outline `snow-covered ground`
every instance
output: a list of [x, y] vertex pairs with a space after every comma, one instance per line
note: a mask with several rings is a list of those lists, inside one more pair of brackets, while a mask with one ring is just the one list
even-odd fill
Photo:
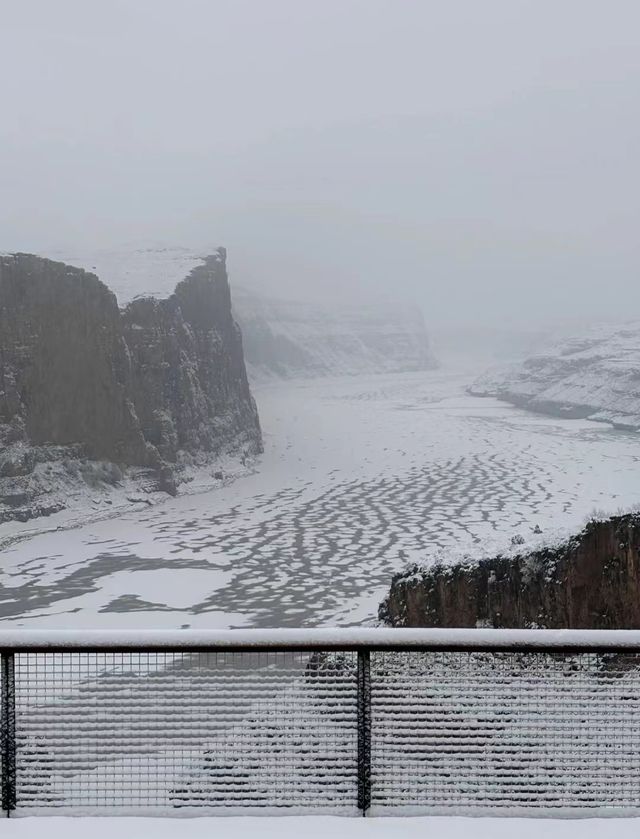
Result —
[[588, 417], [593, 420], [614, 424], [623, 428], [640, 429], [640, 323], [634, 322], [624, 325], [600, 325], [575, 336], [560, 340], [519, 363], [486, 372], [472, 385], [471, 392], [480, 395], [498, 396], [523, 407], [571, 417]]
[[108, 249], [71, 248], [49, 251], [39, 255], [92, 272], [116, 294], [119, 304], [123, 306], [139, 295], [163, 298], [172, 294], [176, 285], [188, 275], [192, 269], [202, 262], [205, 256], [216, 251], [216, 247], [212, 246], [199, 251], [188, 248], [138, 244], [134, 246]]
[[575, 839], [594, 839], [615, 833], [617, 839], [636, 837], [640, 826], [640, 819], [590, 820], [510, 819], [446, 817], [438, 818], [350, 818], [324, 816], [299, 817], [255, 817], [175, 819], [141, 818], [30, 818], [9, 820], [2, 826], [2, 835], [10, 839], [33, 839], [45, 836], [55, 839], [85, 839], [86, 835], [98, 839], [112, 839], [116, 833], [130, 839], [146, 839], [151, 836], [161, 839], [203, 839], [215, 836], [224, 839], [246, 839], [255, 837], [267, 839], [324, 839], [329, 836], [351, 839], [392, 839], [423, 839], [430, 836], [448, 839], [511, 839], [516, 835], [520, 839]]
[[468, 550], [489, 553], [506, 545], [516, 533], [528, 540], [550, 539], [557, 530], [577, 529], [595, 509], [614, 511], [640, 502], [640, 436], [600, 424], [528, 413], [495, 400], [470, 397], [464, 391], [478, 370], [447, 370], [271, 384], [255, 388], [267, 449], [254, 471], [231, 484], [71, 529], [50, 530], [65, 521], [54, 516], [41, 523], [49, 532], [33, 536], [35, 523], [21, 526], [30, 538], [12, 543], [3, 552], [0, 573], [0, 615], [13, 626], [80, 627], [162, 627], [287, 626], [358, 623], [371, 621], [395, 571], [409, 561]]

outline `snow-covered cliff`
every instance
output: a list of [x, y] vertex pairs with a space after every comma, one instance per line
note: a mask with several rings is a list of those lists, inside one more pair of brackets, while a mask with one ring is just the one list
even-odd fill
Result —
[[386, 372], [399, 372], [432, 369], [435, 364], [421, 312], [417, 308], [395, 302], [367, 302], [360, 305], [347, 305], [339, 302], [321, 305], [315, 303], [267, 298], [241, 288], [234, 290], [234, 312], [242, 330], [247, 366], [253, 378], [276, 377], [287, 378]]
[[577, 337], [559, 342], [548, 349], [509, 367], [492, 370], [473, 383], [469, 390], [471, 394], [479, 396], [494, 396], [524, 408], [570, 418], [585, 418], [610, 423], [619, 428], [640, 430], [640, 323], [632, 323], [624, 326], [602, 326]]

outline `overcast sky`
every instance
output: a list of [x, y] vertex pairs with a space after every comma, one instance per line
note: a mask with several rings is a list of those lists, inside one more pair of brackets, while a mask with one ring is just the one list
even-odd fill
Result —
[[45, 251], [49, 248], [116, 245], [143, 240], [198, 247], [226, 244], [234, 281], [309, 298], [393, 291], [420, 299], [429, 323], [539, 323], [550, 317], [632, 316], [640, 312], [640, 2], [634, 0], [124, 0], [0, 0], [0, 249]]

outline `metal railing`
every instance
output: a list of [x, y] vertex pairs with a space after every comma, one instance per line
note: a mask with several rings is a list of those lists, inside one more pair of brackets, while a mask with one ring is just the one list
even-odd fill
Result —
[[588, 815], [640, 815], [640, 631], [326, 629], [140, 632], [0, 631], [1, 729], [0, 763], [2, 807], [7, 816], [53, 813], [140, 813], [178, 815], [212, 812], [473, 813]]

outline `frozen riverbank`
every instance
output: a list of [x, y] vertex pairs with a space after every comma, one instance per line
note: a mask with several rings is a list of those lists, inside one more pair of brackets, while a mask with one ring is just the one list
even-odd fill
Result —
[[636, 431], [640, 429], [640, 392], [638, 386], [640, 374], [640, 325], [635, 322], [626, 324], [600, 325], [571, 338], [567, 338], [549, 346], [519, 363], [485, 372], [470, 388], [471, 393], [481, 396], [494, 396], [530, 410], [568, 418], [585, 418]]
[[267, 447], [256, 471], [227, 486], [68, 531], [43, 535], [12, 545], [3, 551], [0, 578], [0, 617], [24, 626], [287, 626], [362, 622], [373, 618], [394, 571], [411, 561], [435, 555], [440, 550], [459, 552], [479, 543], [502, 547], [517, 533], [528, 539], [538, 526], [546, 537], [552, 528], [576, 529], [595, 508], [611, 510], [632, 505], [640, 499], [640, 437], [583, 420], [556, 419], [527, 413], [492, 399], [478, 399], [464, 393], [475, 371], [441, 371], [266, 385], [256, 390]]

